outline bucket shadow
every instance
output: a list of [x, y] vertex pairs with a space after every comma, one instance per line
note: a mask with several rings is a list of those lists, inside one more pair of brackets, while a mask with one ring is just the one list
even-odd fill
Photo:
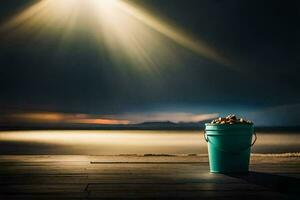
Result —
[[300, 179], [296, 178], [279, 175], [272, 174], [259, 172], [250, 172], [247, 174], [225, 174], [232, 177], [241, 179], [249, 183], [265, 187], [273, 191], [281, 193], [293, 198], [298, 197], [299, 197], [300, 193]]

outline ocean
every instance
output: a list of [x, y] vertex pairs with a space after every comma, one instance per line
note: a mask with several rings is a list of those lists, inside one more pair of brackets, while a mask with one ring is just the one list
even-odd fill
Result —
[[[23, 155], [51, 155], [55, 154], [64, 155], [109, 155], [132, 154], [207, 154], [207, 144], [203, 137], [203, 131], [191, 131], [187, 130], [183, 131], [155, 130], [54, 130], [36, 130], [34, 131], [4, 131], [0, 132], [0, 155], [10, 155], [14, 154]], [[281, 131], [283, 132], [257, 132], [258, 139], [252, 149], [252, 153], [277, 153], [300, 152], [300, 133], [292, 133]]]

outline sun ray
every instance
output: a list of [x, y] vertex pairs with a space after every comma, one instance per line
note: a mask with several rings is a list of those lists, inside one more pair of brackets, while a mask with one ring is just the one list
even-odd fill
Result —
[[191, 37], [179, 28], [159, 18], [152, 15], [149, 12], [126, 1], [119, 0], [41, 0], [18, 14], [0, 27], [0, 32], [6, 32], [10, 35], [18, 34], [42, 39], [53, 33], [59, 34], [63, 45], [72, 36], [76, 37], [76, 30], [82, 27], [86, 28], [99, 41], [95, 41], [106, 46], [113, 62], [120, 62], [122, 66], [124, 59], [136, 67], [137, 70], [154, 70], [158, 71], [166, 65], [171, 66], [180, 65], [181, 61], [178, 49], [170, 44], [165, 38], [167, 38], [177, 44], [197, 54], [202, 57], [229, 67], [233, 68], [230, 61], [217, 50], [198, 38]]
[[160, 33], [164, 35], [170, 39], [186, 48], [191, 50], [196, 53], [209, 59], [225, 65], [230, 65], [229, 60], [219, 53], [215, 49], [211, 47], [205, 42], [198, 39], [193, 38], [185, 33], [181, 30], [173, 25], [172, 26], [165, 22], [160, 19], [156, 18], [141, 8], [132, 5], [127, 2], [123, 1], [119, 1], [117, 5], [122, 10], [135, 18], [139, 20], [143, 23], [146, 24]]

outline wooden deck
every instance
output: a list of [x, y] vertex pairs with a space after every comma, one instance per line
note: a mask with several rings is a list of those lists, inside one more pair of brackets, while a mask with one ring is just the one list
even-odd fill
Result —
[[173, 156], [132, 155], [114, 156], [0, 156], [0, 199], [91, 199], [245, 199], [273, 199], [300, 199], [300, 156], [290, 156], [254, 155], [251, 160], [250, 173], [245, 175], [210, 174], [207, 156], [203, 155]]

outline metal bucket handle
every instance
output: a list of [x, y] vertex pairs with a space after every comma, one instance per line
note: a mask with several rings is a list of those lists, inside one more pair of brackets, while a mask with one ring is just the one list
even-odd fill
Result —
[[[252, 141], [251, 145], [250, 145], [245, 148], [240, 149], [237, 151], [229, 151], [222, 148], [217, 147], [217, 145], [215, 145], [218, 150], [228, 153], [234, 154], [238, 154], [248, 149], [249, 148], [251, 148], [255, 143], [257, 139], [257, 136], [255, 130], [253, 133], [254, 137], [254, 141]], [[211, 140], [210, 142], [206, 133], [206, 130], [204, 130], [204, 138], [208, 144], [209, 141], [211, 144], [215, 144], [211, 142]]]

